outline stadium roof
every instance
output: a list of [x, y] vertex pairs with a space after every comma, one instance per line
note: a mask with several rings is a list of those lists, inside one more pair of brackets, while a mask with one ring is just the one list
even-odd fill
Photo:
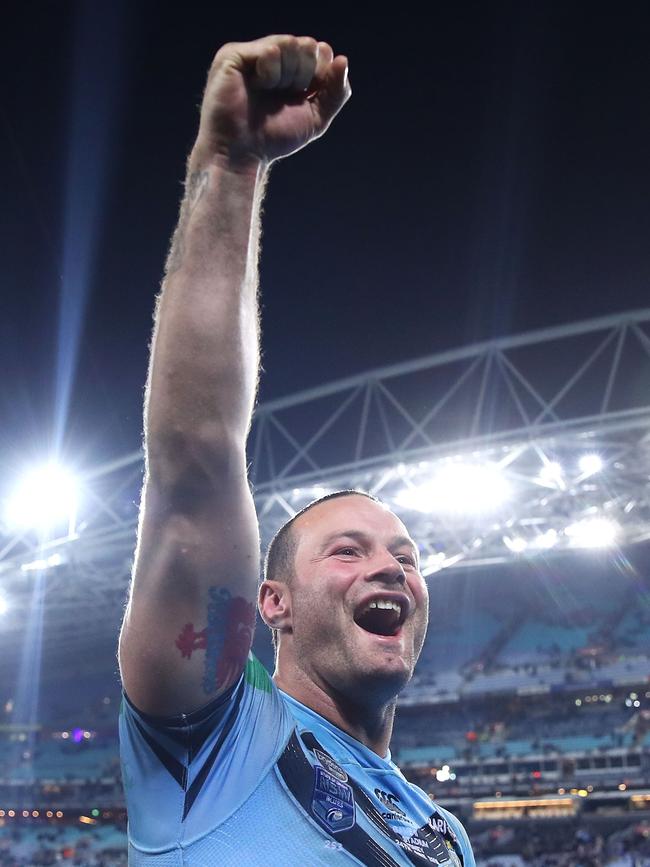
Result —
[[[315, 497], [338, 488], [360, 488], [376, 494], [402, 516], [419, 545], [426, 575], [444, 569], [502, 563], [595, 545], [630, 546], [650, 538], [650, 308], [485, 342], [378, 369], [258, 406], [249, 439], [251, 476], [264, 544], [282, 522]], [[96, 665], [98, 657], [114, 658], [116, 637], [131, 569], [143, 466], [140, 450], [82, 472], [75, 525], [44, 543], [30, 530], [0, 526], [0, 591], [9, 606], [0, 628], [3, 668], [17, 669], [27, 641], [53, 666]]]

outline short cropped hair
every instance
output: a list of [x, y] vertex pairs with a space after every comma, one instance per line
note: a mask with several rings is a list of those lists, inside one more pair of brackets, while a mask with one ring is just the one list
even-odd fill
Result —
[[[378, 498], [365, 491], [353, 489], [344, 489], [324, 495], [310, 502], [282, 525], [275, 534], [268, 547], [265, 558], [264, 567], [264, 580], [273, 580], [283, 582], [289, 587], [295, 575], [295, 555], [297, 548], [297, 540], [293, 530], [293, 526], [297, 519], [315, 507], [330, 500], [355, 495], [363, 496], [376, 502], [380, 502]], [[272, 629], [272, 640], [276, 653], [278, 646], [278, 630]]]

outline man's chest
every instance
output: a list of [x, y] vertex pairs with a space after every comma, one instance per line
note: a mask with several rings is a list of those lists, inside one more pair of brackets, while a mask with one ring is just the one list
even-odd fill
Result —
[[303, 810], [331, 836], [333, 846], [347, 850], [366, 865], [445, 865], [449, 867], [463, 867], [462, 847], [456, 833], [445, 817], [422, 791], [410, 785], [397, 771], [362, 766], [337, 754], [336, 760], [311, 732], [303, 731], [300, 736], [294, 734], [293, 740], [278, 766], [281, 773]]

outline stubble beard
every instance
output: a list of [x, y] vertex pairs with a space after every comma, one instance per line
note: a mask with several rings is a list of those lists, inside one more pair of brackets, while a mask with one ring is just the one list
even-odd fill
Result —
[[414, 661], [410, 654], [400, 655], [400, 662], [391, 664], [389, 669], [381, 657], [390, 652], [388, 648], [382, 648], [378, 641], [376, 648], [371, 646], [372, 634], [365, 634], [353, 623], [346, 623], [338, 618], [331, 628], [324, 628], [322, 619], [313, 622], [312, 607], [296, 635], [294, 624], [294, 649], [297, 664], [313, 682], [323, 689], [356, 705], [377, 708], [393, 703], [412, 676]]
[[381, 660], [382, 655], [390, 652], [388, 647], [382, 648], [380, 640], [375, 643], [371, 633], [366, 633], [353, 622], [351, 612], [339, 602], [332, 613], [329, 599], [304, 591], [293, 596], [294, 614], [293, 645], [296, 666], [301, 669], [309, 680], [329, 694], [333, 692], [352, 702], [377, 707], [393, 703], [411, 679], [424, 642], [428, 626], [428, 605], [403, 625], [405, 646], [399, 663], [393, 662], [389, 667]]

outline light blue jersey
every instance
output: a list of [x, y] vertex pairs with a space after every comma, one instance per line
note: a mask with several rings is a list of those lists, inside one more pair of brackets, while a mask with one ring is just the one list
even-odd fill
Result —
[[387, 867], [443, 864], [447, 867], [475, 867], [467, 834], [458, 820], [432, 802], [422, 790], [407, 782], [388, 754], [384, 759], [304, 705], [277, 689], [261, 664], [251, 655], [239, 682], [202, 710], [165, 719], [138, 712], [125, 695], [120, 716], [121, 761], [129, 818], [129, 865], [153, 867], [318, 867], [324, 865]]

